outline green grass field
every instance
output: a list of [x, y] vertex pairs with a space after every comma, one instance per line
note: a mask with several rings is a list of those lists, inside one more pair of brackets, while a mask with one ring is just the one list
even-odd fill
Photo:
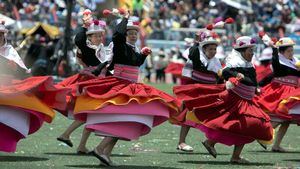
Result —
[[[282, 146], [290, 150], [290, 153], [273, 153], [269, 151], [264, 151], [257, 142], [246, 145], [242, 155], [253, 162], [249, 165], [233, 165], [229, 163], [233, 146], [229, 147], [218, 144], [216, 147], [219, 156], [215, 159], [208, 154], [201, 143], [205, 138], [203, 134], [195, 129], [192, 129], [188, 135], [187, 142], [195, 148], [194, 153], [185, 153], [177, 151], [176, 149], [180, 127], [171, 125], [167, 122], [162, 125], [153, 129], [151, 133], [143, 137], [139, 140], [130, 142], [123, 141], [119, 141], [113, 152], [112, 160], [119, 165], [116, 167], [110, 167], [108, 168], [131, 169], [190, 169], [215, 168], [219, 169], [224, 168], [229, 168], [233, 169], [238, 168], [244, 169], [261, 168], [300, 168], [300, 153], [299, 140], [300, 142], [299, 128], [294, 125], [290, 127], [283, 141]], [[76, 147], [79, 142], [82, 130], [82, 127], [75, 131], [72, 136], [72, 140], [75, 146], [71, 148], [55, 140], [72, 121], [68, 120], [58, 113], [52, 124], [45, 124], [38, 132], [19, 142], [16, 153], [0, 153], [0, 169], [81, 169], [102, 168], [97, 159], [91, 156], [76, 155]], [[88, 148], [93, 149], [102, 139], [92, 134], [88, 142]], [[169, 93], [172, 91], [171, 85], [154, 85], [157, 87]]]

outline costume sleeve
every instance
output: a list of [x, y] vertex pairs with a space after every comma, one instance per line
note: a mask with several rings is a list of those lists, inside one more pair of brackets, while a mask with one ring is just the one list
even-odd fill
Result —
[[101, 72], [104, 67], [109, 63], [107, 62], [102, 62], [104, 63], [100, 63], [95, 70], [92, 71], [92, 75], [93, 74], [96, 76], [98, 76]]
[[281, 68], [279, 60], [278, 49], [276, 48], [272, 48], [273, 51], [272, 56], [272, 66], [274, 70], [274, 72], [278, 72], [276, 71], [280, 70], [280, 66]]
[[271, 83], [272, 80], [274, 76], [273, 72], [272, 74], [269, 75], [264, 78], [258, 83], [260, 87], [266, 86], [267, 84]]
[[204, 72], [208, 72], [207, 67], [206, 68], [200, 60], [200, 53], [197, 45], [194, 45], [194, 46], [190, 48], [189, 59], [192, 61], [193, 65], [193, 69], [199, 71]]
[[87, 38], [86, 33], [87, 29], [83, 27], [81, 27], [75, 37], [75, 42], [76, 46], [80, 49], [82, 49], [87, 46], [86, 43]]
[[121, 22], [117, 25], [114, 33], [113, 36], [112, 41], [113, 39], [114, 45], [116, 45], [122, 43], [126, 43], [126, 33], [128, 20], [127, 18], [123, 18]]
[[139, 66], [141, 66], [144, 62], [148, 55], [138, 54], [137, 58], [138, 56], [138, 61], [137, 61]]
[[236, 77], [238, 73], [234, 68], [229, 68], [227, 67], [223, 69], [222, 73], [222, 77], [226, 80], [227, 80], [232, 77]]

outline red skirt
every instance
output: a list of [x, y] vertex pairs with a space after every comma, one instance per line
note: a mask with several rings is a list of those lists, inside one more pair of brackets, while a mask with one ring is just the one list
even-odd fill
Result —
[[273, 129], [270, 120], [269, 116], [264, 113], [255, 103], [249, 100], [243, 99], [234, 93], [228, 90], [224, 90], [219, 93], [210, 94], [197, 97], [186, 100], [184, 103], [190, 112], [187, 116], [187, 119], [193, 121], [198, 124], [197, 128], [198, 128], [205, 133], [207, 138], [226, 145], [241, 145], [249, 143], [257, 139], [263, 141], [270, 143], [273, 137]]
[[2, 94], [2, 96], [15, 96], [21, 94], [30, 93], [35, 95], [40, 100], [47, 105], [53, 109], [62, 110], [66, 109], [66, 96], [70, 91], [70, 89], [66, 88], [61, 88], [54, 86], [54, 84], [53, 80], [51, 76], [38, 76], [34, 77], [30, 77], [26, 79], [22, 80], [11, 80], [10, 84], [0, 85], [0, 94]]
[[272, 120], [277, 121], [288, 121], [292, 120], [292, 116], [285, 112], [278, 110], [279, 106], [279, 103], [284, 99], [291, 95], [296, 91], [297, 87], [288, 85], [286, 85], [275, 82], [272, 81], [271, 83], [262, 88], [262, 93], [253, 100], [258, 103], [261, 108], [271, 116]]
[[4, 84], [0, 84], [0, 126], [1, 130], [0, 135], [0, 151], [11, 152], [15, 152], [17, 144], [20, 139], [25, 138], [29, 135], [37, 131], [42, 125], [44, 121], [51, 123], [55, 115], [54, 109], [64, 109], [66, 105], [65, 100], [65, 95], [70, 91], [67, 89], [59, 89], [54, 87], [52, 78], [48, 76], [41, 77], [31, 77], [24, 80], [16, 80], [10, 79], [8, 84], [6, 80]]
[[57, 84], [58, 87], [64, 87], [71, 88], [71, 93], [74, 97], [76, 95], [77, 85], [77, 83], [90, 80], [96, 78], [93, 74], [90, 73], [91, 71], [95, 69], [95, 67], [89, 67], [85, 69], [81, 71], [81, 72], [69, 77], [58, 83]]
[[[191, 84], [187, 85], [184, 85], [176, 86], [173, 88], [173, 92], [176, 96], [176, 97], [180, 102], [181, 103], [194, 98], [205, 95], [210, 94], [218, 93], [224, 90], [225, 89], [225, 85], [223, 84], [218, 84], [214, 85], [210, 84]], [[183, 106], [182, 105], [182, 110], [178, 116], [171, 121], [171, 123], [179, 125], [187, 126], [196, 127], [197, 125], [191, 121], [187, 121], [186, 118], [186, 114], [188, 113], [188, 109], [187, 109]]]
[[178, 63], [170, 62], [166, 68], [165, 71], [165, 73], [169, 73], [176, 77], [181, 77], [182, 75], [182, 70], [184, 66], [184, 64], [180, 63]]
[[182, 76], [180, 79], [180, 84], [182, 85], [195, 84], [199, 83], [199, 82], [190, 78]]
[[74, 112], [75, 118], [86, 122], [86, 128], [91, 130], [100, 135], [117, 137], [126, 140], [132, 140], [137, 139], [141, 136], [150, 132], [152, 128], [177, 115], [178, 111], [177, 102], [175, 98], [153, 87], [140, 83], [136, 83], [116, 77], [108, 77], [104, 78], [99, 78], [84, 82], [78, 84], [78, 90], [82, 94], [76, 98]]
[[259, 82], [265, 78], [266, 77], [270, 75], [271, 73], [272, 75], [272, 71], [270, 65], [271, 64], [264, 66], [266, 65], [263, 65], [255, 66], [256, 73], [257, 75], [256, 80], [257, 78], [257, 82]]
[[291, 121], [297, 123], [299, 126], [300, 124], [300, 88], [297, 88], [297, 89], [285, 97], [279, 104], [277, 110], [276, 108], [276, 113], [279, 114], [283, 114], [288, 115], [291, 117]]
[[72, 118], [73, 115], [69, 115], [72, 114], [73, 114], [74, 104], [74, 100], [77, 93], [77, 84], [81, 82], [87, 81], [93, 79], [97, 78], [89, 72], [92, 70], [84, 70], [79, 73], [69, 77], [60, 82], [56, 85], [59, 88], [69, 88], [71, 91], [70, 95], [67, 95], [66, 98], [67, 106], [65, 110], [58, 111], [64, 116]]

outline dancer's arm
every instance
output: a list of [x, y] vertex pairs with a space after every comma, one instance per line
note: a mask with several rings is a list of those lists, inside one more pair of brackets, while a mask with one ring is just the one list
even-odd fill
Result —
[[104, 67], [108, 64], [107, 60], [106, 62], [100, 63], [95, 70], [92, 71], [92, 75], [93, 74], [96, 76], [98, 76], [101, 72]]

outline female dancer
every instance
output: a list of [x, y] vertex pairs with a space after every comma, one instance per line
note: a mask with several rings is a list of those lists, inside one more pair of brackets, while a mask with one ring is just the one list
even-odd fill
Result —
[[[231, 53], [226, 60], [226, 65], [222, 72], [222, 76], [227, 82], [222, 92], [193, 97], [184, 101], [184, 105], [191, 111], [187, 115], [187, 120], [190, 120], [198, 124], [197, 128], [198, 128], [206, 134], [207, 140], [202, 143], [211, 155], [216, 158], [217, 153], [214, 147], [216, 143], [221, 143], [229, 146], [234, 145], [234, 150], [230, 162], [235, 163], [249, 163], [249, 161], [240, 157], [244, 145], [255, 140], [272, 141], [273, 130], [270, 122], [270, 118], [257, 106], [253, 103], [252, 99], [257, 91], [256, 85], [257, 86], [255, 70], [251, 62], [253, 55], [253, 48], [255, 45], [255, 40], [250, 37], [244, 36], [238, 38]], [[201, 92], [206, 85], [200, 85], [195, 90], [199, 89]]]
[[28, 78], [24, 80], [17, 80], [30, 72], [24, 64], [22, 60], [14, 48], [6, 42], [6, 36], [8, 30], [4, 27], [4, 22], [0, 22], [0, 132], [0, 151], [11, 152], [15, 152], [18, 141], [25, 138], [30, 134], [32, 134], [38, 130], [42, 125], [44, 121], [51, 123], [55, 114], [52, 108], [62, 110], [66, 108], [65, 96], [70, 91], [67, 89], [58, 89], [53, 86], [53, 80], [50, 76]]
[[96, 157], [105, 165], [111, 165], [110, 155], [114, 146], [119, 139], [128, 140], [134, 140], [139, 138], [140, 136], [148, 134], [152, 128], [162, 123], [172, 116], [177, 114], [178, 108], [175, 99], [171, 96], [150, 86], [145, 85], [137, 82], [138, 76], [138, 69], [143, 63], [147, 56], [152, 51], [148, 48], [144, 47], [139, 54], [135, 45], [138, 36], [139, 28], [136, 22], [128, 20], [130, 13], [126, 12], [123, 19], [116, 27], [113, 37], [113, 61], [111, 65], [115, 68], [113, 77], [108, 77], [100, 79], [91, 80], [86, 82], [79, 83], [79, 91], [81, 95], [77, 97], [74, 111], [75, 117], [79, 118], [86, 121], [86, 128], [93, 130], [96, 134], [106, 136], [98, 146], [94, 149], [93, 154]]
[[[78, 83], [81, 82], [96, 78], [95, 74], [101, 74], [103, 78], [107, 75], [111, 75], [110, 72], [105, 69], [102, 69], [104, 65], [99, 63], [110, 62], [111, 60], [111, 56], [108, 51], [106, 51], [102, 42], [106, 24], [104, 21], [93, 20], [89, 10], [85, 10], [83, 17], [83, 27], [81, 27], [75, 38], [75, 43], [79, 49], [77, 51], [77, 58], [79, 62], [84, 68], [81, 72], [68, 78], [57, 84], [58, 86], [62, 87], [71, 88], [72, 90], [71, 96], [68, 97], [68, 109], [62, 113], [71, 119], [73, 119], [74, 99], [76, 95], [76, 88]], [[85, 122], [78, 120], [76, 120], [56, 139], [65, 143], [71, 147], [74, 146], [70, 139], [70, 135], [79, 127]], [[78, 145], [77, 152], [79, 154], [88, 154], [89, 150], [86, 148], [86, 144], [87, 140], [90, 135], [90, 131], [84, 129], [82, 133], [80, 144]], [[101, 68], [102, 72], [98, 72]], [[99, 66], [96, 68], [97, 64]]]
[[[187, 84], [174, 87], [174, 93], [181, 102], [189, 98], [181, 97], [187, 95], [191, 96], [192, 93], [197, 93], [192, 97], [196, 97], [201, 94], [206, 94], [216, 92], [216, 93], [221, 91], [223, 87], [216, 88], [213, 85], [211, 89], [207, 88], [200, 93], [199, 91], [195, 92], [194, 89], [194, 85], [186, 85], [189, 84], [211, 84], [222, 83], [222, 79], [219, 78], [217, 74], [222, 68], [220, 61], [214, 57], [216, 53], [216, 49], [218, 44], [215, 33], [208, 30], [204, 30], [199, 32], [197, 43], [192, 46], [189, 50], [188, 60], [183, 69], [182, 76], [186, 78], [182, 81]], [[174, 121], [175, 125], [176, 124], [182, 125], [180, 133], [179, 143], [177, 149], [180, 150], [189, 152], [193, 151], [193, 148], [185, 143], [186, 137], [190, 129], [190, 126], [195, 127], [197, 126], [190, 122], [185, 121], [186, 114], [188, 110], [184, 109], [178, 117], [178, 121]]]
[[[203, 29], [195, 34], [194, 45], [189, 49], [188, 54], [188, 60], [183, 69], [181, 81], [184, 86], [177, 86], [173, 89], [175, 94], [180, 101], [183, 101], [192, 97], [198, 97], [199, 95], [217, 93], [221, 91], [225, 87], [222, 85], [215, 85], [209, 86], [205, 85], [204, 90], [202, 91], [194, 91], [195, 85], [186, 85], [188, 84], [210, 84], [223, 83], [224, 80], [220, 77], [222, 66], [218, 58], [215, 57], [217, 53], [217, 48], [219, 43], [217, 39], [218, 35], [214, 32], [212, 30], [217, 27], [222, 27], [226, 24], [230, 24], [234, 22], [233, 18], [228, 18], [224, 21], [219, 21], [214, 24], [210, 24], [206, 26], [206, 29]], [[191, 126], [197, 128], [196, 124], [190, 121], [186, 121], [186, 114], [188, 110], [185, 108], [180, 114], [175, 124], [182, 125], [180, 133], [179, 143], [177, 149], [184, 151], [193, 151], [193, 148], [185, 143], [185, 139], [188, 133]]]
[[254, 100], [270, 115], [272, 122], [273, 128], [276, 128], [280, 125], [278, 132], [277, 132], [274, 144], [271, 151], [278, 152], [287, 152], [280, 145], [283, 138], [288, 128], [290, 123], [295, 120], [292, 115], [277, 110], [280, 102], [291, 94], [293, 95], [295, 90], [299, 87], [299, 82], [300, 72], [296, 65], [298, 59], [292, 55], [294, 55], [294, 51], [293, 47], [295, 44], [292, 39], [285, 37], [278, 40], [274, 46], [273, 40], [269, 43], [272, 47], [273, 51], [272, 56], [273, 78], [272, 82], [262, 88], [263, 93]]

